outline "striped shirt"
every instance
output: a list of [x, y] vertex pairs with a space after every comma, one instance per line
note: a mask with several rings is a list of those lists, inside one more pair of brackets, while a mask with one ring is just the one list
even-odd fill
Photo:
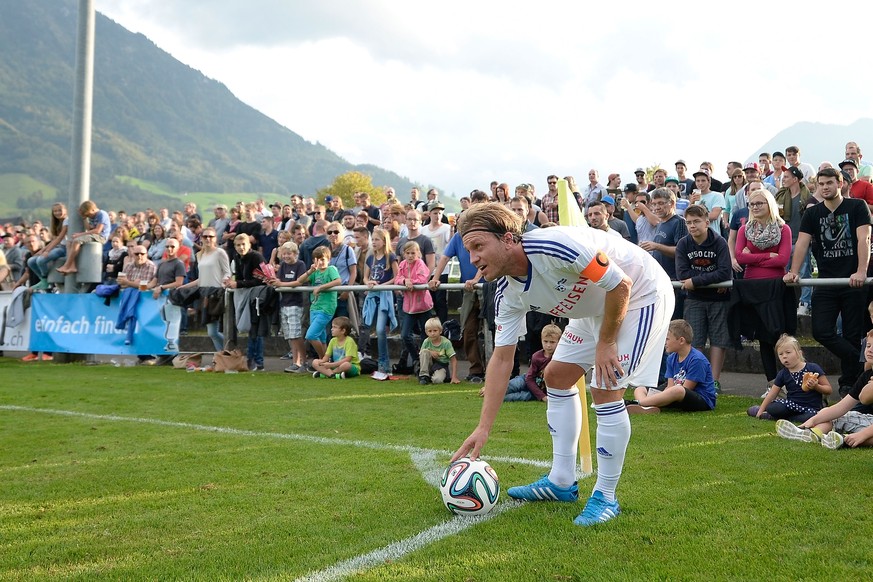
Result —
[[507, 276], [499, 280], [495, 296], [496, 346], [517, 344], [517, 338], [526, 333], [525, 314], [529, 311], [537, 311], [559, 317], [576, 319], [603, 316], [606, 292], [616, 288], [626, 274], [633, 281], [628, 309], [638, 309], [655, 303], [660, 290], [670, 287], [669, 279], [663, 269], [647, 252], [623, 239], [592, 228], [554, 227], [526, 232], [522, 238], [522, 247], [527, 256], [527, 276], [523, 278]]

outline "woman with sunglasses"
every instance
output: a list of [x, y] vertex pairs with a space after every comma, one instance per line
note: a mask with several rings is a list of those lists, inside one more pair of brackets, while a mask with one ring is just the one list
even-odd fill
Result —
[[198, 278], [183, 285], [180, 289], [198, 289], [197, 293], [190, 293], [184, 305], [193, 304], [197, 299], [201, 300], [200, 307], [201, 321], [205, 322], [207, 331], [216, 351], [221, 351], [224, 347], [224, 337], [219, 328], [224, 311], [224, 296], [223, 287], [224, 281], [231, 277], [230, 263], [227, 253], [217, 245], [217, 237], [215, 229], [209, 226], [201, 232], [201, 249], [196, 255], [198, 270]]

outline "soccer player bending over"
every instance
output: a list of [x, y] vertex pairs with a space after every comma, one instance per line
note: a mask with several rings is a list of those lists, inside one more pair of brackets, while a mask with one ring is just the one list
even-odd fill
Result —
[[502, 402], [511, 372], [518, 337], [525, 335], [525, 313], [533, 310], [571, 319], [544, 374], [548, 406], [547, 419], [553, 445], [552, 469], [546, 476], [529, 485], [509, 488], [508, 494], [515, 499], [573, 502], [577, 500], [576, 459], [583, 413], [576, 383], [590, 368], [594, 368], [591, 391], [597, 418], [597, 478], [592, 496], [574, 523], [585, 527], [610, 520], [621, 512], [615, 495], [632, 429], [623, 398], [627, 386], [656, 386], [663, 347], [675, 300], [668, 275], [648, 253], [623, 239], [592, 228], [560, 227], [523, 232], [523, 221], [503, 205], [490, 203], [471, 207], [461, 215], [457, 226], [473, 265], [482, 270], [486, 281], [499, 281], [495, 298], [495, 348], [486, 373], [484, 401], [478, 425], [453, 456], [453, 460], [466, 456], [476, 459], [486, 442]]

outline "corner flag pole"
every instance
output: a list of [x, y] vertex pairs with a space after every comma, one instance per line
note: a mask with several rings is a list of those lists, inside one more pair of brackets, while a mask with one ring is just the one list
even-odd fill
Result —
[[[579, 453], [582, 477], [593, 474], [592, 457], [585, 376], [582, 376], [577, 383], [582, 410], [582, 427], [579, 439]], [[579, 207], [574, 195], [569, 189], [567, 181], [559, 178], [557, 186], [558, 190], [558, 205], [560, 225], [564, 226], [589, 227]]]

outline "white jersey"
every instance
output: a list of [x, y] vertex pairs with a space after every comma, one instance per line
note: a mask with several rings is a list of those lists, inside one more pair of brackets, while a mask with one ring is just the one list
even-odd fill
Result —
[[515, 345], [519, 337], [526, 333], [525, 316], [528, 311], [547, 313], [555, 317], [576, 319], [603, 316], [606, 293], [619, 285], [626, 274], [632, 282], [628, 310], [638, 309], [655, 303], [659, 293], [671, 292], [671, 282], [662, 267], [644, 250], [620, 237], [615, 237], [597, 229], [572, 227], [550, 227], [524, 233], [521, 243], [528, 261], [526, 278], [506, 276], [499, 280], [495, 296], [495, 346]]

